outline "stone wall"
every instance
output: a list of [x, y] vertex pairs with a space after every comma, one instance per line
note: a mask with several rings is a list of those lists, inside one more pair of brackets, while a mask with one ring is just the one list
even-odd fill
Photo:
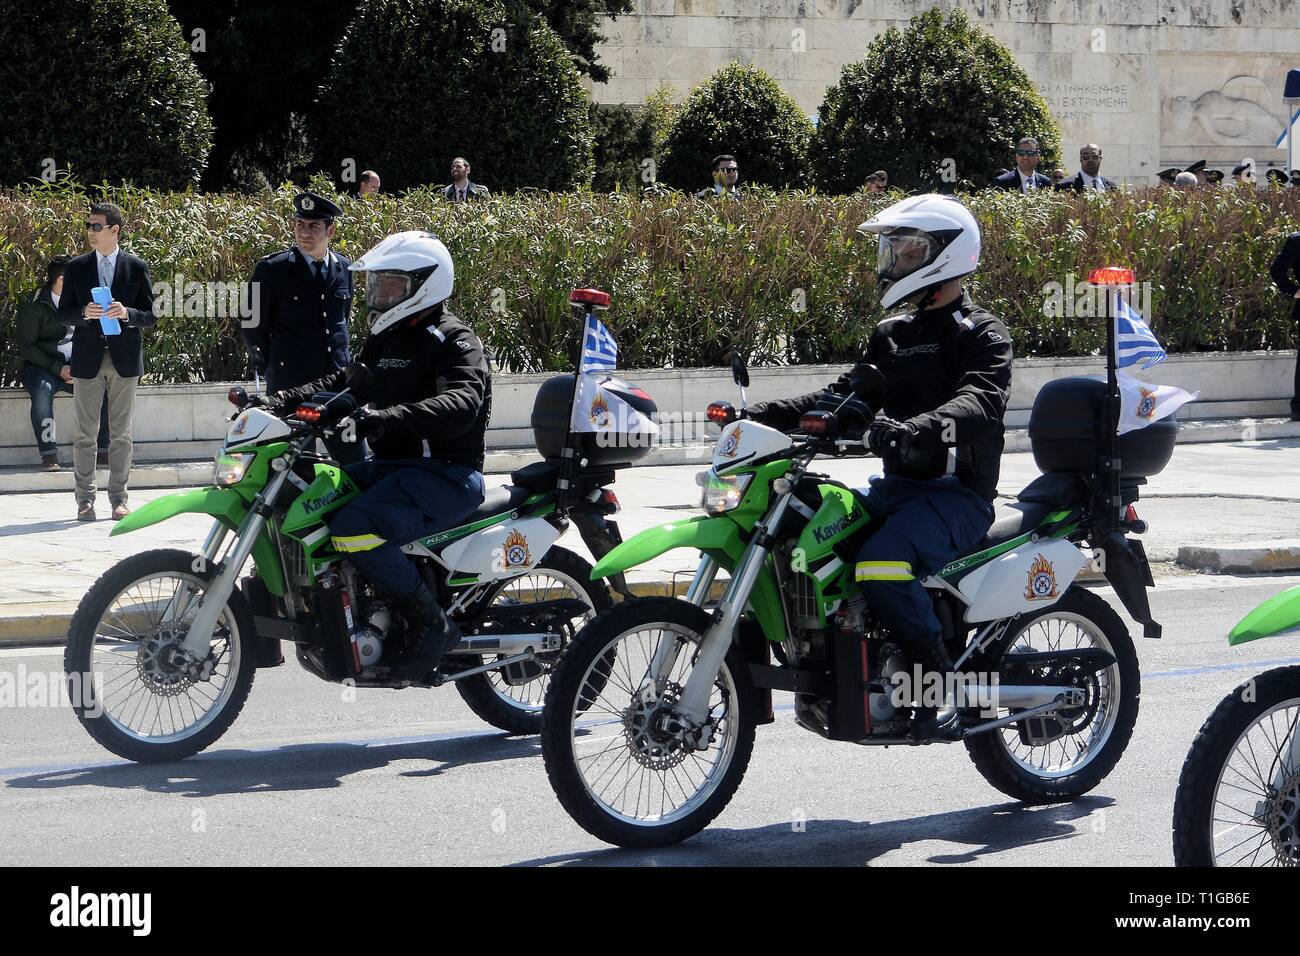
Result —
[[1244, 157], [1253, 157], [1261, 170], [1285, 164], [1285, 149], [1273, 147], [1288, 115], [1280, 94], [1287, 69], [1300, 67], [1300, 0], [950, 0], [936, 3], [931, 0], [638, 0], [636, 13], [606, 22], [599, 55], [616, 74], [609, 84], [594, 87], [597, 102], [638, 103], [664, 83], [673, 86], [679, 98], [733, 58], [751, 62], [772, 74], [810, 114], [815, 112], [844, 64], [860, 58], [871, 38], [932, 6], [961, 8], [1009, 47], [1037, 85], [1061, 124], [1067, 169], [1076, 170], [1079, 146], [1093, 140], [1104, 146], [1104, 174], [1131, 184], [1152, 184], [1156, 170], [1203, 159], [1226, 172]]

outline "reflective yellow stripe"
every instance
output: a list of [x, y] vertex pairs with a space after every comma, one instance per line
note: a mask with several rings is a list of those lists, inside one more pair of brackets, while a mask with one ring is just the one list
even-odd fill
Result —
[[336, 551], [343, 552], [360, 552], [374, 549], [386, 543], [386, 539], [374, 534], [367, 534], [354, 536], [331, 536], [331, 542]]
[[855, 567], [855, 581], [874, 580], [899, 581], [915, 580], [910, 563], [898, 561], [866, 561], [857, 563]]

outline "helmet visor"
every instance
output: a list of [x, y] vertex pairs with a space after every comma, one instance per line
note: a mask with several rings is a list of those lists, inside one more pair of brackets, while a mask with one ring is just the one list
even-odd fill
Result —
[[917, 229], [900, 228], [879, 234], [877, 273], [879, 279], [895, 282], [909, 275], [934, 261], [943, 247], [928, 233]]
[[376, 271], [367, 273], [366, 280], [366, 301], [368, 310], [382, 312], [387, 311], [411, 296], [419, 286], [413, 274], [399, 271]]

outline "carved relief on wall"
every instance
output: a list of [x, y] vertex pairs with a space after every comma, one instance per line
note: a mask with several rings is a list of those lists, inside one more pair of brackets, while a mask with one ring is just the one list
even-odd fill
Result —
[[1218, 89], [1205, 92], [1196, 97], [1174, 96], [1164, 98], [1162, 114], [1162, 141], [1165, 146], [1208, 146], [1215, 145], [1248, 147], [1271, 146], [1282, 128], [1283, 118], [1265, 103], [1277, 98], [1277, 91], [1273, 91], [1257, 76], [1239, 75], [1231, 78]]

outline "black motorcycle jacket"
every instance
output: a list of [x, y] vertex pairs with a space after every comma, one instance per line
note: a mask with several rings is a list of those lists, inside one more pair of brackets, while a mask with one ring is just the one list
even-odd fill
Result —
[[[1012, 345], [1005, 324], [963, 295], [961, 302], [883, 320], [873, 335], [860, 365], [873, 364], [884, 374], [886, 385], [882, 409], [884, 415], [908, 425], [915, 435], [883, 459], [885, 474], [927, 481], [953, 473], [963, 485], [990, 502], [996, 497], [1004, 435], [1004, 418], [1011, 383]], [[814, 406], [821, 392], [753, 405], [748, 414], [761, 423], [786, 431], [796, 429], [800, 415]], [[828, 387], [841, 394], [850, 393], [857, 366]]]
[[[375, 375], [368, 393], [358, 397], [367, 402], [382, 426], [382, 433], [369, 441], [376, 459], [433, 458], [482, 470], [485, 456], [485, 437], [491, 410], [491, 375], [482, 344], [476, 334], [455, 315], [436, 308], [401, 321], [367, 340], [357, 359]], [[342, 369], [299, 388], [275, 394], [281, 404], [290, 405], [309, 399], [315, 392], [340, 390], [346, 386]]]

